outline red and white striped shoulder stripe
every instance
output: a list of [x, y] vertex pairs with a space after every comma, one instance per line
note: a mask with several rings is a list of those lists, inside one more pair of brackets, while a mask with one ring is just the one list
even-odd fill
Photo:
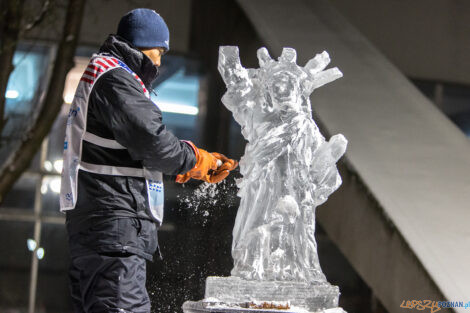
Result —
[[113, 57], [97, 56], [99, 57], [92, 58], [81, 79], [82, 81], [91, 85], [95, 82], [99, 75], [111, 69], [118, 67], [122, 67], [132, 75], [141, 85], [145, 95], [150, 98], [149, 92], [145, 85], [138, 75], [131, 71], [124, 63]]
[[117, 59], [113, 58], [101, 57], [96, 57], [92, 58], [81, 78], [81, 82], [82, 81], [89, 84], [93, 84], [97, 77], [108, 70], [115, 68], [119, 66]]

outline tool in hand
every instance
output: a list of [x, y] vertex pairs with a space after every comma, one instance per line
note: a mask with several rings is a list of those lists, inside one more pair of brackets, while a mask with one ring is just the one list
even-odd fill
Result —
[[185, 183], [191, 178], [205, 181], [211, 183], [218, 183], [227, 177], [230, 171], [234, 169], [238, 166], [238, 162], [228, 158], [224, 155], [216, 152], [210, 153], [202, 149], [197, 148], [192, 142], [187, 142], [194, 150], [196, 157], [196, 164], [188, 173], [177, 175], [176, 182], [181, 183]]

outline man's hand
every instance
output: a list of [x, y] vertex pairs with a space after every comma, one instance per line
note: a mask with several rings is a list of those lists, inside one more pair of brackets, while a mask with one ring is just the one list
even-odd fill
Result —
[[214, 180], [217, 180], [217, 182], [221, 181], [226, 178], [229, 174], [229, 172], [236, 168], [238, 166], [238, 162], [234, 160], [228, 158], [224, 155], [213, 151], [212, 155], [217, 158], [222, 165], [217, 168], [211, 175]]
[[210, 153], [202, 149], [198, 149], [194, 144], [188, 142], [194, 150], [196, 155], [196, 166], [188, 172], [182, 175], [177, 175], [176, 182], [181, 183], [185, 183], [191, 178], [201, 180], [210, 183], [217, 183], [226, 178], [229, 174], [229, 172], [237, 167], [238, 163], [237, 161], [229, 159], [221, 153]]

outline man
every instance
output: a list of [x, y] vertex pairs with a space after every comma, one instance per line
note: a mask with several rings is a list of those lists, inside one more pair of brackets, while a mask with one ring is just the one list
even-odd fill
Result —
[[163, 220], [163, 191], [162, 174], [178, 175], [176, 181], [182, 183], [194, 178], [213, 183], [221, 181], [237, 166], [237, 162], [217, 153], [210, 153], [198, 148], [191, 142], [179, 140], [164, 127], [160, 109], [149, 98], [149, 90], [158, 73], [162, 55], [169, 50], [169, 31], [164, 21], [155, 11], [147, 9], [136, 9], [125, 15], [119, 23], [117, 35], [110, 35], [100, 49], [99, 54], [93, 56], [79, 83], [69, 114], [64, 145], [64, 169], [62, 175], [61, 210], [66, 212], [66, 220], [71, 256], [70, 276], [71, 290], [75, 312], [120, 312], [145, 313], [150, 312], [150, 303], [145, 286], [146, 274], [146, 260], [152, 260], [152, 256], [158, 248], [157, 231]]

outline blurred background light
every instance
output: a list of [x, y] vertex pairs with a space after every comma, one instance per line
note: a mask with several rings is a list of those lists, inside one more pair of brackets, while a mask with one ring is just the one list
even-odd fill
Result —
[[7, 90], [6, 94], [5, 95], [6, 98], [11, 99], [15, 99], [19, 96], [19, 92], [15, 90]]
[[60, 193], [61, 183], [61, 178], [59, 177], [54, 177], [54, 178], [50, 180], [49, 184], [49, 188], [55, 193]]
[[48, 187], [46, 183], [45, 185], [44, 181], [41, 186], [41, 190], [40, 190], [43, 195], [47, 193], [48, 189]]
[[38, 248], [36, 252], [37, 257], [39, 260], [43, 259], [45, 254], [45, 250], [42, 248]]
[[45, 175], [42, 181], [41, 188], [41, 192], [42, 194], [46, 194], [49, 190], [53, 192], [54, 193], [58, 194], [60, 193], [61, 183], [61, 177], [57, 175]]
[[63, 97], [65, 104], [71, 104], [73, 100], [76, 89], [83, 74], [89, 62], [89, 58], [85, 57], [77, 57], [74, 59], [75, 65], [69, 72], [67, 75], [65, 84], [64, 88]]
[[62, 172], [63, 164], [63, 160], [61, 159], [54, 161], [53, 166], [56, 172], [60, 173]]
[[29, 251], [34, 251], [36, 249], [37, 245], [36, 241], [33, 239], [27, 239], [27, 246]]
[[73, 100], [74, 96], [74, 94], [72, 93], [69, 93], [65, 94], [64, 98], [64, 102], [67, 104], [71, 104]]
[[182, 114], [193, 115], [197, 115], [199, 111], [197, 107], [189, 105], [175, 103], [167, 102], [158, 102], [157, 105], [160, 109], [160, 110], [164, 112]]
[[51, 162], [47, 160], [47, 161], [44, 162], [43, 166], [45, 170], [50, 172], [51, 170], [52, 172], [53, 166]]
[[28, 46], [27, 48], [20, 44], [20, 48], [15, 53], [13, 59], [14, 69], [9, 78], [5, 96], [6, 100], [5, 113], [8, 115], [13, 115], [24, 114], [26, 117], [34, 107], [34, 103], [37, 101], [40, 94], [39, 90], [44, 86], [44, 82], [43, 78], [46, 72], [48, 64], [47, 60], [49, 56], [46, 48], [38, 46], [32, 47]]

